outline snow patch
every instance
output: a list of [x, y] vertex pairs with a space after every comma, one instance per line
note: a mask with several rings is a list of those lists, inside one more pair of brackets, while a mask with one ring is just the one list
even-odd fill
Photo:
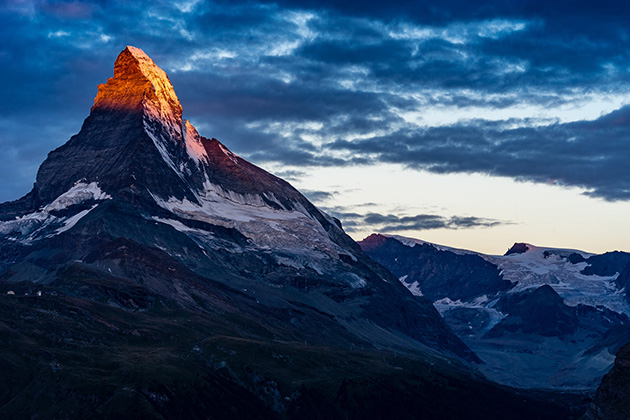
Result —
[[[180, 200], [173, 197], [163, 199], [150, 192], [157, 204], [181, 219], [194, 220], [237, 230], [252, 242], [250, 246], [261, 252], [281, 255], [281, 264], [297, 268], [310, 267], [322, 275], [338, 272], [339, 256], [348, 252], [333, 241], [323, 226], [298, 201], [283, 205], [277, 197], [271, 192], [260, 194], [240, 194], [212, 183], [206, 178], [203, 190], [196, 192], [198, 203], [194, 203], [187, 199]], [[159, 219], [157, 221], [169, 224], [205, 246], [216, 247], [220, 240], [203, 234], [203, 230], [192, 230], [173, 220]], [[350, 283], [359, 286], [362, 282], [351, 278]], [[306, 246], [303, 238], [309, 238]], [[348, 283], [346, 278], [339, 280]], [[233, 252], [243, 252], [238, 250], [234, 248]]]
[[471, 302], [463, 302], [459, 300], [454, 301], [447, 297], [434, 302], [434, 306], [442, 316], [450, 310], [457, 308], [464, 308], [478, 310], [487, 314], [489, 321], [478, 334], [480, 335], [490, 330], [508, 315], [502, 313], [493, 307], [496, 303], [496, 299], [491, 301], [488, 296], [484, 295], [477, 298]]
[[419, 282], [417, 281], [412, 282], [414, 283], [407, 283], [406, 280], [408, 277], [408, 275], [402, 275], [398, 280], [415, 296], [423, 296], [423, 294], [420, 288]]
[[[409, 291], [415, 296], [423, 296], [423, 294], [420, 288], [419, 283], [420, 282], [414, 281], [414, 282], [410, 284], [403, 281], [402, 281], [404, 286], [406, 286]], [[405, 278], [408, 276], [404, 276]]]
[[[185, 198], [181, 200], [171, 197], [166, 201], [158, 197], [153, 196], [158, 205], [181, 217], [196, 220], [204, 221], [229, 227], [233, 227], [235, 222], [246, 222], [263, 219], [270, 220], [286, 220], [307, 217], [303, 214], [296, 211], [284, 211], [273, 209], [262, 203], [262, 198], [258, 196], [254, 198], [248, 204], [245, 196], [238, 197], [238, 200], [230, 200], [214, 191], [208, 191], [205, 197], [200, 197], [201, 204], [194, 203]], [[236, 193], [231, 193], [232, 198], [235, 198]]]
[[[83, 181], [78, 181], [66, 192], [59, 196], [49, 204], [32, 213], [27, 214], [12, 220], [0, 222], [0, 234], [7, 236], [7, 240], [18, 242], [24, 245], [30, 245], [35, 241], [45, 236], [50, 237], [69, 230], [82, 218], [98, 205], [94, 205], [89, 209], [83, 210], [73, 216], [61, 217], [56, 216], [50, 212], [63, 210], [90, 200], [102, 201], [108, 199], [112, 199], [110, 195], [102, 191], [96, 182], [87, 183]], [[57, 229], [50, 233], [53, 228]]]
[[101, 190], [97, 182], [92, 182], [88, 184], [82, 181], [78, 181], [69, 190], [58, 197], [51, 203], [44, 207], [41, 211], [49, 212], [55, 210], [62, 210], [79, 203], [90, 200], [100, 200], [111, 199], [111, 196]]
[[[204, 184], [205, 189], [197, 194], [200, 204], [194, 203], [185, 198], [181, 200], [171, 197], [166, 200], [151, 194], [158, 205], [181, 217], [217, 224], [228, 227], [234, 227], [235, 222], [268, 221], [275, 221], [291, 220], [303, 218], [311, 218], [310, 214], [299, 204], [295, 203], [296, 210], [284, 209], [279, 200], [271, 193], [264, 193], [264, 196], [252, 194], [241, 194], [225, 189], [206, 180]], [[268, 202], [276, 203], [282, 210], [270, 207]], [[278, 229], [278, 225], [270, 225]]]
[[520, 292], [526, 289], [549, 285], [564, 299], [567, 305], [574, 306], [581, 304], [593, 306], [604, 306], [616, 312], [630, 315], [630, 306], [623, 294], [614, 283], [617, 275], [606, 277], [580, 274], [588, 263], [572, 264], [567, 258], [572, 254], [578, 254], [586, 258], [595, 255], [580, 250], [543, 247], [527, 244], [527, 252], [507, 255], [488, 255], [466, 250], [457, 249], [420, 240], [396, 235], [382, 235], [397, 240], [404, 245], [412, 247], [418, 244], [427, 244], [433, 246], [439, 250], [451, 252], [462, 255], [468, 254], [477, 255], [498, 267], [504, 279], [516, 284], [508, 293]]
[[69, 218], [65, 220], [64, 225], [56, 230], [54, 233], [59, 234], [71, 229], [73, 227], [84, 217], [91, 211], [99, 205], [95, 204], [89, 209], [84, 210]]
[[581, 304], [593, 306], [604, 306], [616, 312], [630, 315], [630, 306], [621, 292], [614, 283], [618, 274], [606, 277], [594, 275], [585, 275], [580, 272], [589, 264], [583, 262], [575, 264], [568, 261], [567, 257], [573, 253], [577, 253], [587, 258], [593, 254], [577, 250], [537, 247], [528, 244], [528, 251], [524, 253], [501, 256], [492, 256], [480, 254], [481, 257], [498, 266], [504, 279], [511, 281], [516, 286], [507, 293], [513, 293], [546, 285], [551, 286], [565, 301], [567, 305], [574, 306]]
[[207, 161], [207, 156], [206, 151], [201, 141], [201, 137], [196, 130], [187, 119], [184, 124], [185, 126], [183, 130], [184, 140], [186, 147], [188, 155], [198, 164], [202, 161]]
[[349, 286], [356, 289], [366, 287], [367, 283], [365, 279], [353, 273], [344, 273], [342, 276]]
[[195, 232], [199, 231], [198, 229], [194, 229], [187, 226], [180, 222], [175, 220], [162, 218], [158, 217], [153, 217], [153, 219], [161, 223], [170, 225], [178, 231], [186, 233], [187, 232]]
[[456, 254], [462, 255], [466, 255], [477, 254], [476, 252], [472, 251], [449, 247], [417, 239], [402, 236], [398, 235], [382, 234], [381, 235], [398, 241], [404, 245], [409, 247], [413, 247], [416, 245], [429, 245], [441, 251], [449, 251]]

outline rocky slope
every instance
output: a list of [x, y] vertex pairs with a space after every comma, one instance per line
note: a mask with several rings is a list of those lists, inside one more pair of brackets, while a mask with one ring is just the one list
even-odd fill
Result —
[[[29, 266], [29, 281], [48, 283], [71, 260], [98, 266], [102, 270], [150, 284], [162, 293], [183, 303], [196, 303], [197, 290], [190, 285], [174, 285], [168, 288], [158, 280], [146, 279], [144, 273], [131, 272], [112, 256], [123, 246], [145, 254], [144, 248], [167, 254], [194, 272], [248, 292], [263, 304], [290, 306], [289, 300], [313, 307], [326, 306], [329, 314], [349, 323], [355, 318], [368, 321], [361, 329], [363, 335], [372, 328], [385, 328], [383, 346], [399, 340], [388, 336], [390, 330], [402, 333], [419, 343], [471, 360], [476, 358], [444, 324], [429, 302], [413, 299], [386, 270], [366, 258], [360, 249], [335, 223], [287, 183], [238, 157], [216, 140], [201, 137], [189, 122], [182, 120], [182, 108], [166, 74], [138, 48], [127, 47], [116, 60], [113, 78], [101, 85], [93, 107], [80, 132], [64, 145], [50, 154], [39, 170], [33, 191], [21, 200], [0, 207], [2, 238], [6, 246], [2, 263], [11, 274], [10, 266], [16, 263]], [[21, 272], [7, 275], [7, 281], [22, 279]], [[391, 305], [394, 310], [381, 310]]]
[[628, 328], [630, 309], [623, 284], [629, 254], [618, 252], [594, 255], [579, 251], [537, 247], [517, 242], [504, 256], [485, 255], [396, 236], [372, 235], [359, 243], [366, 253], [392, 271], [412, 293], [430, 298], [452, 328], [483, 360], [480, 370], [493, 380], [521, 387], [592, 390], [596, 388], [601, 378], [612, 366], [614, 353], [630, 339]]
[[603, 379], [599, 387], [595, 398], [582, 420], [625, 420], [630, 418], [630, 342], [618, 351], [613, 368]]
[[387, 270], [367, 257], [334, 221], [284, 181], [236, 156], [217, 140], [201, 137], [190, 123], [182, 119], [182, 108], [166, 74], [141, 50], [128, 46], [116, 60], [113, 77], [100, 87], [95, 102], [79, 133], [50, 154], [39, 170], [33, 190], [20, 200], [0, 205], [0, 372], [0, 417], [5, 418], [280, 418], [425, 418], [501, 418], [505, 410], [516, 413], [514, 418], [561, 418], [574, 415], [572, 397], [558, 402], [556, 395], [521, 393], [490, 383], [467, 364], [480, 360], [449, 328], [427, 298], [414, 296]]

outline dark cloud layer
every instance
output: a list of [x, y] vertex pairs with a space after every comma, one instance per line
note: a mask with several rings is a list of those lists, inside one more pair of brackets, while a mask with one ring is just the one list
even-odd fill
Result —
[[308, 190], [302, 189], [301, 192], [305, 196], [312, 202], [321, 202], [329, 200], [333, 198], [338, 192], [323, 191], [317, 190]]
[[423, 169], [438, 173], [467, 172], [478, 172], [536, 182], [587, 188], [587, 194], [609, 200], [630, 200], [630, 167], [627, 163], [627, 158], [630, 154], [630, 107], [626, 107], [593, 121], [509, 129], [503, 129], [501, 123], [483, 123], [402, 131], [383, 137], [377, 137], [351, 142], [340, 140], [327, 145], [330, 149], [348, 151], [354, 156], [370, 156], [374, 162], [400, 163], [413, 168]]
[[[630, 166], [623, 163], [630, 150], [630, 108], [624, 108], [593, 121], [558, 123], [552, 113], [537, 122], [527, 118], [497, 122], [492, 113], [514, 107], [537, 107], [544, 109], [583, 104], [591, 98], [630, 94], [630, 53], [628, 49], [630, 6], [619, 2], [519, 1], [341, 1], [138, 1], [87, 2], [34, 0], [9, 0], [0, 11], [0, 79], [0, 143], [4, 151], [0, 157], [0, 201], [15, 199], [29, 191], [37, 167], [49, 151], [67, 141], [80, 127], [89, 110], [98, 85], [111, 76], [114, 58], [128, 43], [142, 48], [170, 74], [187, 116], [204, 135], [220, 138], [234, 151], [258, 163], [274, 163], [294, 171], [308, 165], [321, 166], [366, 165], [385, 161], [440, 173], [477, 172], [537, 182], [586, 188], [588, 194], [610, 200], [630, 200]], [[428, 119], [415, 122], [404, 116], [437, 107], [451, 111], [480, 110], [475, 119], [438, 126]], [[465, 228], [467, 219], [409, 218], [383, 224], [384, 228], [400, 226]], [[470, 227], [493, 222], [472, 218]]]
[[386, 214], [371, 212], [364, 214], [353, 212], [344, 211], [340, 209], [325, 209], [332, 215], [338, 218], [342, 223], [345, 230], [350, 233], [361, 231], [368, 231], [386, 233], [390, 233], [414, 231], [421, 231], [439, 229], [457, 229], [486, 228], [512, 224], [512, 222], [468, 216], [459, 216], [445, 217], [440, 215], [430, 214], [422, 214], [410, 216], [406, 215]]

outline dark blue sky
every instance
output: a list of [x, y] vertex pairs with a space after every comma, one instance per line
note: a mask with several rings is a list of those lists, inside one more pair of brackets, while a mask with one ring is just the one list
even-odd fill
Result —
[[438, 173], [479, 173], [541, 183], [583, 188], [585, 194], [609, 201], [630, 200], [630, 109], [629, 105], [630, 53], [630, 3], [618, 1], [364, 1], [229, 1], [207, 2], [116, 1], [88, 2], [4, 0], [0, 13], [0, 141], [3, 152], [0, 157], [1, 201], [16, 199], [30, 190], [37, 168], [49, 151], [62, 144], [78, 131], [93, 102], [98, 84], [111, 77], [116, 56], [128, 44], [142, 48], [169, 74], [186, 114], [204, 136], [220, 138], [234, 151], [259, 164], [282, 168], [298, 177], [302, 167], [341, 167], [387, 163]]

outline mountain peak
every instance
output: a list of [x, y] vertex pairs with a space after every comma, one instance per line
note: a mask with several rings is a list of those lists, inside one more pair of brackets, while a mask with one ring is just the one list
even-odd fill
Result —
[[525, 253], [531, 249], [533, 247], [529, 244], [525, 243], [520, 243], [516, 242], [512, 247], [508, 249], [508, 251], [503, 255], [506, 256], [514, 254], [520, 254]]
[[130, 53], [135, 57], [139, 59], [152, 61], [148, 55], [141, 49], [130, 45], [129, 45], [122, 51], [126, 51]]
[[127, 46], [116, 59], [114, 69], [114, 77], [108, 79], [107, 83], [99, 85], [92, 112], [97, 111], [141, 112], [153, 119], [159, 119], [174, 127], [179, 127], [181, 136], [182, 116], [182, 108], [172, 85], [166, 73], [141, 49], [131, 46]]

